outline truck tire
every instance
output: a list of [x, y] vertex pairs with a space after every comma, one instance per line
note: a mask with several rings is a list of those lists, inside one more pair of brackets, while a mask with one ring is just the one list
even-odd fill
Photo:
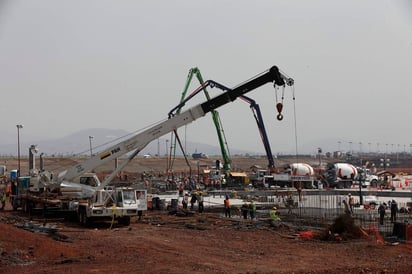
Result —
[[24, 213], [26, 213], [30, 215], [31, 215], [32, 203], [29, 201], [25, 200], [22, 202], [22, 206]]
[[121, 217], [118, 219], [118, 223], [125, 226], [129, 226], [131, 221], [131, 217], [129, 216], [124, 216], [126, 217]]
[[378, 181], [374, 179], [374, 181], [373, 179], [370, 183], [370, 186], [375, 187], [379, 186], [378, 185]]
[[18, 203], [16, 198], [14, 198], [12, 202], [12, 207], [14, 211], [17, 211], [18, 207]]
[[79, 222], [82, 226], [86, 226], [90, 223], [89, 222], [86, 212], [87, 211], [83, 208], [79, 208], [78, 217]]
[[22, 200], [21, 205], [22, 209], [24, 213], [28, 213], [28, 205], [26, 200]]
[[313, 189], [313, 187], [312, 182], [303, 182], [305, 190], [306, 189]]

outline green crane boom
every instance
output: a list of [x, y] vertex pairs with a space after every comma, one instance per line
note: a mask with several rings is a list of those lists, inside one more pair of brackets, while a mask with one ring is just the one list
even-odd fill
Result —
[[[220, 146], [222, 156], [223, 160], [223, 169], [226, 171], [230, 171], [231, 167], [231, 163], [227, 143], [226, 141], [218, 112], [216, 110], [212, 110], [211, 112], [213, 120], [216, 130]], [[194, 75], [196, 76], [200, 84], [204, 86], [204, 81], [201, 74], [199, 69], [196, 67], [190, 69], [184, 89], [181, 98], [180, 102], [182, 102], [186, 99], [186, 95]], [[205, 96], [208, 101], [211, 99], [208, 91], [204, 87], [204, 92]], [[178, 109], [177, 112], [179, 114], [181, 109]]]

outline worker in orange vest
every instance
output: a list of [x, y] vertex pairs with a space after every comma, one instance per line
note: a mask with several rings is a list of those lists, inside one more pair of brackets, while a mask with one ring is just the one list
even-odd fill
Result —
[[225, 216], [231, 218], [231, 213], [230, 204], [229, 195], [226, 195], [226, 197], [224, 201]]

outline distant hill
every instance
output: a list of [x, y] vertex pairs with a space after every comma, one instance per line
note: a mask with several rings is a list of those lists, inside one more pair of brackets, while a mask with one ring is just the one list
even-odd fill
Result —
[[[28, 156], [28, 150], [31, 145], [37, 145], [39, 152], [49, 155], [90, 155], [90, 140], [93, 154], [103, 150], [105, 148], [120, 142], [133, 136], [133, 134], [124, 130], [118, 129], [110, 129], [97, 128], [82, 130], [58, 139], [51, 139], [33, 138], [33, 142], [20, 142], [20, 154]], [[170, 152], [170, 141], [165, 138], [161, 138], [150, 143], [140, 154], [142, 155], [147, 154], [156, 155], [158, 154], [162, 156]], [[187, 155], [197, 152], [201, 152], [210, 155], [220, 155], [221, 153], [219, 146], [214, 146], [206, 144], [194, 143], [189, 141], [184, 144]], [[10, 136], [4, 139], [11, 143], [0, 144], [0, 155], [8, 156], [13, 155], [17, 155], [17, 151], [16, 136], [13, 140]], [[254, 152], [236, 149], [231, 149], [230, 152], [233, 155], [254, 155]], [[176, 155], [184, 155], [177, 143], [176, 151]], [[23, 140], [28, 140], [27, 135]]]
[[[71, 155], [90, 155], [90, 140], [89, 136], [94, 136], [91, 140], [93, 153], [100, 151], [109, 146], [131, 137], [134, 133], [119, 129], [92, 128], [78, 131], [74, 133], [58, 139], [50, 139], [43, 137], [25, 136], [21, 140], [21, 155], [28, 155], [28, 148], [33, 144], [38, 146], [39, 151], [47, 155], [60, 155], [64, 156]], [[339, 138], [325, 138], [320, 140], [308, 142], [299, 146], [299, 154], [312, 155], [316, 155], [318, 147], [322, 147], [322, 153], [338, 151]], [[192, 153], [204, 153], [208, 155], [221, 155], [221, 151], [219, 145], [211, 145], [187, 141], [184, 145], [187, 155], [192, 155]], [[0, 155], [8, 156], [17, 155], [17, 145], [16, 136], [12, 134], [5, 134], [0, 131], [1, 140], [0, 147]], [[139, 155], [149, 154], [154, 155], [158, 154], [162, 156], [166, 155], [166, 145], [169, 154], [170, 152], [170, 141], [166, 136], [150, 143]], [[229, 152], [231, 156], [243, 155], [247, 156], [264, 155], [264, 152], [250, 151], [229, 147]], [[177, 143], [176, 155], [183, 155], [183, 154]], [[296, 152], [292, 147], [288, 155], [292, 155]], [[274, 154], [278, 154], [275, 150]]]

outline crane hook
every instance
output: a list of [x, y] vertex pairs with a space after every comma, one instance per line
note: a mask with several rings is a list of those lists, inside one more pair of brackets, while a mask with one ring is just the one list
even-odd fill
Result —
[[283, 120], [283, 116], [280, 112], [277, 116], [277, 118], [279, 121]]
[[283, 108], [283, 104], [281, 103], [277, 103], [276, 107], [278, 112], [277, 118], [279, 121], [283, 120], [283, 115], [281, 113]]

